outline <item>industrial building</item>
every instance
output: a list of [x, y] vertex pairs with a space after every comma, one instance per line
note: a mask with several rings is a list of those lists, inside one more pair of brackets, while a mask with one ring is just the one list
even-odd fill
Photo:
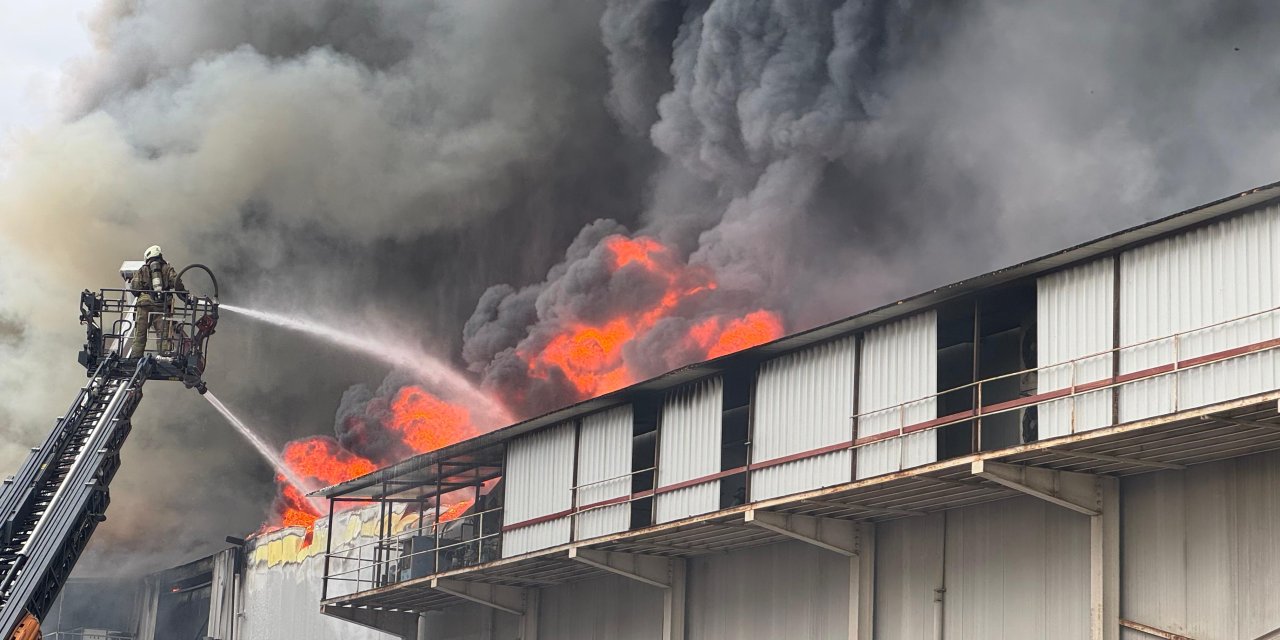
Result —
[[115, 638], [209, 637], [222, 639], [639, 640], [797, 639], [894, 640], [1132, 639], [1258, 640], [1280, 637], [1280, 256], [1280, 190], [1277, 183], [764, 345], [701, 363], [417, 457], [321, 491], [332, 511], [311, 530], [283, 529], [151, 577], [138, 587], [133, 621], [102, 623], [133, 628]]
[[[377, 521], [367, 542], [327, 538], [321, 605], [325, 614], [404, 638], [461, 639], [976, 639], [1182, 638], [1212, 640], [1280, 638], [1280, 358], [1280, 185], [1273, 184], [748, 350], [694, 365], [404, 462], [324, 490], [332, 508], [372, 501]], [[436, 517], [465, 508], [461, 518]]]

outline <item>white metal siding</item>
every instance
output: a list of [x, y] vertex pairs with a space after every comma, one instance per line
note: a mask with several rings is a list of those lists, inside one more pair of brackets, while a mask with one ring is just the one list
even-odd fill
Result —
[[[1190, 467], [1184, 472], [1162, 472], [1125, 478], [1122, 482], [1123, 522], [1121, 612], [1127, 618], [1196, 639], [1258, 639], [1280, 625], [1280, 522], [1280, 453], [1274, 452]], [[1148, 640], [1138, 632], [1124, 631], [1125, 640]]]
[[[569, 510], [572, 505], [575, 429], [574, 423], [566, 423], [512, 440], [508, 446], [506, 462], [504, 522], [507, 526]], [[565, 517], [505, 532], [502, 545], [505, 558], [566, 543], [570, 541], [570, 517]]]
[[[721, 468], [723, 382], [718, 377], [687, 385], [668, 395], [662, 410], [660, 422], [657, 485], [659, 489], [720, 472]], [[719, 510], [719, 480], [664, 493], [656, 497], [656, 521], [660, 523]]]
[[1089, 637], [1089, 558], [1090, 518], [1031, 496], [949, 511], [946, 515], [946, 527], [944, 629], [948, 640], [1076, 640]]
[[[937, 314], [931, 310], [869, 331], [864, 335], [859, 388], [859, 437], [883, 433], [936, 418], [937, 366]], [[858, 479], [867, 478], [936, 461], [936, 432], [926, 431], [862, 446], [858, 450]]]
[[[541, 589], [538, 616], [539, 637], [552, 640], [651, 640], [662, 637], [663, 590], [624, 577], [605, 574], [602, 578], [569, 583]], [[504, 640], [516, 637], [495, 635], [489, 636], [495, 640]]]
[[[299, 534], [286, 531], [274, 532], [252, 540], [246, 548], [247, 558], [242, 571], [240, 595], [236, 597], [234, 615], [237, 621], [234, 638], [241, 640], [395, 640], [399, 637], [322, 614], [319, 607], [326, 565], [324, 552], [328, 537], [335, 531], [365, 529], [377, 517], [378, 509], [371, 506], [336, 514], [332, 527], [324, 517], [316, 521], [312, 554], [301, 560], [286, 560], [274, 554], [274, 560], [257, 557], [263, 546], [285, 548], [289, 537], [297, 538]], [[363, 582], [330, 582], [328, 594], [331, 598], [370, 588], [377, 572], [369, 563], [377, 536], [360, 535], [344, 543], [334, 542], [332, 550], [334, 557], [329, 564], [330, 575], [350, 579], [360, 578]], [[170, 640], [171, 636], [154, 638], [154, 610], [148, 628], [139, 634], [139, 640]], [[336, 575], [361, 565], [369, 567], [366, 571]], [[353, 555], [365, 558], [363, 562], [342, 560]], [[159, 586], [165, 593], [170, 588], [168, 584]], [[217, 638], [231, 638], [231, 635], [218, 635]]]
[[748, 640], [823, 640], [848, 638], [850, 561], [829, 552], [798, 541], [764, 546], [728, 554], [708, 554], [690, 560], [687, 614], [689, 639]]
[[[1114, 294], [1114, 259], [1104, 258], [1087, 264], [1039, 278], [1037, 285], [1037, 356], [1040, 369], [1037, 380], [1037, 393], [1060, 390], [1075, 385], [1107, 379], [1112, 375], [1113, 357], [1109, 352], [1113, 345], [1115, 305]], [[1098, 428], [1112, 423], [1112, 390], [1104, 389], [1040, 404], [1038, 411], [1039, 439], [1045, 439]]]
[[[1280, 300], [1280, 278], [1276, 278], [1277, 249], [1280, 245], [1280, 208], [1271, 207], [1134, 249], [1122, 255], [1121, 311], [1121, 343], [1125, 346], [1196, 329], [1276, 307]], [[1273, 350], [1124, 385], [1119, 392], [1121, 421], [1130, 421], [1262, 392], [1276, 387], [1279, 360]], [[1121, 373], [1128, 373], [1277, 337], [1280, 317], [1272, 313], [1191, 333], [1177, 340], [1165, 339], [1137, 348], [1123, 350], [1121, 357]]]
[[945, 528], [943, 514], [932, 514], [927, 516], [893, 520], [876, 525], [875, 553], [874, 636], [877, 640], [917, 640], [933, 638], [933, 603], [935, 590], [943, 586], [943, 556]]
[[[851, 336], [766, 362], [761, 368], [756, 385], [752, 445], [752, 462], [757, 463], [851, 441], [854, 406], [855, 362], [856, 337]], [[752, 472], [751, 499], [760, 500], [848, 482], [851, 477], [850, 450], [844, 450]]]
[[944, 637], [953, 640], [1075, 640], [1088, 637], [1089, 593], [1089, 518], [1027, 496], [916, 518], [895, 520], [877, 525], [876, 550], [875, 638], [882, 640], [915, 640], [934, 637], [934, 591], [944, 587]]
[[[577, 507], [580, 507], [612, 499], [629, 496], [631, 491], [631, 476], [633, 417], [632, 405], [626, 405], [584, 417], [581, 424], [578, 447]], [[628, 530], [630, 518], [630, 504], [621, 504], [593, 509], [577, 514], [575, 524], [575, 539], [580, 540]]]

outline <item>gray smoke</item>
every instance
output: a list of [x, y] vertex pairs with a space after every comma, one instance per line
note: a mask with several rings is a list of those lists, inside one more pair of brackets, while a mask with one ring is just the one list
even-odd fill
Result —
[[[408, 327], [499, 389], [526, 394], [526, 410], [574, 396], [554, 370], [534, 380], [518, 351], [542, 346], [566, 324], [628, 309], [653, 283], [634, 271], [605, 269], [600, 243], [615, 232], [659, 238], [691, 269], [713, 272], [718, 290], [692, 300], [626, 352], [638, 375], [661, 370], [696, 352], [683, 343], [692, 325], [715, 314], [776, 309], [794, 330], [1276, 179], [1280, 78], [1280, 43], [1271, 37], [1280, 9], [1266, 2], [976, 2], [943, 5], [907, 1], [691, 0], [252, 1], [112, 0], [94, 21], [100, 49], [70, 75], [66, 117], [21, 139], [0, 189], [0, 357], [1, 466], [14, 467], [82, 382], [73, 357], [81, 337], [73, 319], [79, 289], [114, 284], [114, 267], [156, 242], [177, 262], [211, 262], [230, 301]], [[109, 517], [93, 549], [152, 548], [159, 539], [179, 555], [260, 523], [271, 494], [270, 475], [214, 416], [181, 391], [155, 384], [137, 417]], [[277, 441], [328, 431], [341, 401], [339, 420], [376, 411], [385, 370], [305, 339], [227, 319], [216, 338], [209, 383]]]

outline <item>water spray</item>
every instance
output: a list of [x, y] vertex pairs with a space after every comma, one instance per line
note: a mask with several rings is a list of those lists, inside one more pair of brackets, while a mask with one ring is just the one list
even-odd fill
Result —
[[420, 381], [440, 386], [452, 395], [462, 399], [470, 408], [504, 423], [512, 422], [513, 418], [506, 408], [443, 360], [415, 348], [357, 335], [352, 332], [306, 319], [299, 318], [222, 303], [220, 308], [281, 327], [305, 333], [322, 339], [328, 342], [368, 355], [394, 367], [404, 369], [415, 375]]
[[[288, 465], [283, 458], [252, 429], [227, 408], [212, 392], [204, 392], [203, 396], [256, 450], [261, 455], [265, 458], [277, 473], [304, 495], [317, 488], [299, 476]], [[324, 506], [319, 499], [307, 498], [309, 504], [316, 513], [324, 513]]]

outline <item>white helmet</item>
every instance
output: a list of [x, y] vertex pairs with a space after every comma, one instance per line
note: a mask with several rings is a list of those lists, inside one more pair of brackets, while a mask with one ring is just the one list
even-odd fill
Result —
[[144, 251], [144, 261], [148, 261], [154, 258], [162, 257], [162, 251], [160, 246], [156, 245], [152, 245]]

